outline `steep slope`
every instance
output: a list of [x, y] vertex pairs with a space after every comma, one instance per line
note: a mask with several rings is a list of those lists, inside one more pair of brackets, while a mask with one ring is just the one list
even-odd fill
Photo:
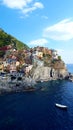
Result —
[[26, 49], [28, 49], [28, 46], [22, 42], [18, 40], [14, 37], [10, 35], [5, 32], [3, 31], [5, 30], [0, 29], [0, 47], [12, 44], [15, 44], [13, 45], [17, 48], [15, 49], [22, 49], [24, 47]]
[[[25, 44], [22, 42], [18, 40], [14, 37], [8, 34], [3, 30], [0, 28], [0, 52], [0, 56], [3, 56], [5, 53], [5, 47], [9, 45], [13, 45], [15, 49], [16, 48], [18, 50], [20, 50], [24, 48], [24, 49], [28, 49], [29, 47]], [[3, 48], [4, 46], [4, 50], [2, 49], [1, 48]]]

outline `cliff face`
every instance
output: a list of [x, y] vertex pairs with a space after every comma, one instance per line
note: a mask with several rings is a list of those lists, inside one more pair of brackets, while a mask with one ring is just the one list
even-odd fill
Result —
[[37, 80], [41, 80], [44, 79], [45, 80], [50, 78], [51, 67], [42, 67], [38, 66], [34, 71], [33, 69], [33, 79]]
[[35, 79], [37, 81], [41, 80], [45, 81], [46, 80], [53, 80], [56, 79], [54, 80], [59, 79], [63, 79], [67, 77], [69, 75], [67, 69], [66, 68], [56, 69], [50, 67], [46, 67], [42, 66], [43, 67], [38, 66], [37, 68], [33, 70], [33, 75], [32, 73], [33, 77], [32, 75], [33, 79]]

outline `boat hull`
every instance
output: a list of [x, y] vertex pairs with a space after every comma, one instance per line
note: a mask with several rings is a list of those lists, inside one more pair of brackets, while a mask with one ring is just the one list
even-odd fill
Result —
[[59, 104], [56, 103], [55, 106], [62, 109], [67, 109], [67, 106]]

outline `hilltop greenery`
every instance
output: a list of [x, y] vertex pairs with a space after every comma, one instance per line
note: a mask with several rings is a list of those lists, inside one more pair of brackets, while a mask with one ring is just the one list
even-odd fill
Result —
[[27, 49], [28, 49], [28, 46], [22, 42], [18, 40], [14, 37], [9, 34], [8, 34], [3, 30], [0, 28], [0, 47], [3, 47], [4, 46], [13, 44], [16, 49], [19, 50], [24, 49], [22, 48]]

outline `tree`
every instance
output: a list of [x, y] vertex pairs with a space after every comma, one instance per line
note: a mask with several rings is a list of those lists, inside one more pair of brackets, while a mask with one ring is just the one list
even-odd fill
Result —
[[58, 56], [58, 60], [62, 61], [61, 60], [61, 56]]

